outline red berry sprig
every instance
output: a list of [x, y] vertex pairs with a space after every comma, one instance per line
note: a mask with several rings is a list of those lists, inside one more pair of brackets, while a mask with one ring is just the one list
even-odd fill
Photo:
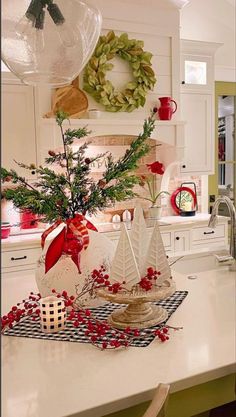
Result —
[[168, 328], [166, 327], [162, 327], [162, 328], [155, 330], [155, 336], [161, 340], [161, 342], [165, 342], [165, 341], [169, 340]]
[[142, 278], [141, 279], [139, 283], [140, 287], [146, 291], [147, 291], [151, 290], [156, 283], [156, 282], [158, 278], [161, 274], [161, 272], [159, 271], [154, 270], [152, 267], [149, 267], [145, 276]]
[[40, 314], [39, 303], [40, 298], [41, 300], [41, 296], [39, 293], [35, 295], [32, 291], [28, 298], [23, 300], [21, 303], [17, 303], [17, 305], [13, 306], [12, 307], [9, 313], [8, 313], [2, 317], [1, 318], [1, 331], [3, 331], [7, 328], [13, 328], [13, 325], [19, 322], [24, 318], [30, 316], [34, 321], [38, 319]]

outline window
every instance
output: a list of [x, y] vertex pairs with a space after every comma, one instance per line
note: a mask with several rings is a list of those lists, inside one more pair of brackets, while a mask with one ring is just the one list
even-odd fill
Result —
[[185, 60], [184, 65], [184, 75], [185, 83], [188, 84], [195, 84], [206, 85], [207, 83], [207, 64], [206, 62], [196, 61]]

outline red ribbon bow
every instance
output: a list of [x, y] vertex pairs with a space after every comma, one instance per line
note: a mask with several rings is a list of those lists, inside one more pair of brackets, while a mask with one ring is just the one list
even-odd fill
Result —
[[[88, 229], [92, 230], [97, 231], [96, 227], [90, 222], [81, 214], [76, 214], [74, 218], [66, 220], [61, 231], [57, 235], [50, 244], [46, 253], [45, 260], [45, 273], [47, 273], [57, 262], [63, 253], [68, 254], [72, 257], [71, 258], [77, 267], [80, 274], [80, 257], [82, 249], [86, 250], [89, 244], [89, 240]], [[42, 248], [44, 248], [45, 242], [48, 235], [60, 225], [62, 224], [62, 220], [58, 220], [51, 226], [42, 234], [41, 243]]]

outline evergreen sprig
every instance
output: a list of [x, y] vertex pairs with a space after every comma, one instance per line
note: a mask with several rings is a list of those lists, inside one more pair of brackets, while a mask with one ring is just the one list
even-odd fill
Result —
[[[9, 182], [14, 183], [13, 187], [4, 187], [3, 195], [7, 200], [11, 200], [17, 208], [26, 209], [43, 217], [43, 221], [52, 222], [58, 219], [65, 220], [72, 217], [77, 213], [94, 213], [109, 206], [117, 201], [121, 201], [135, 197], [133, 187], [139, 182], [139, 178], [132, 172], [137, 168], [139, 160], [149, 152], [150, 148], [147, 141], [154, 129], [154, 113], [145, 121], [142, 133], [134, 140], [121, 158], [115, 161], [111, 154], [101, 154], [90, 158], [85, 156], [89, 144], [85, 142], [74, 151], [72, 145], [75, 139], [86, 138], [90, 132], [86, 128], [63, 130], [63, 122], [69, 118], [65, 112], [57, 112], [56, 121], [60, 128], [63, 145], [63, 150], [59, 152], [49, 150], [49, 157], [45, 158], [46, 167], [16, 162], [19, 166], [27, 170], [34, 170], [37, 175], [37, 180], [31, 183], [21, 176], [14, 169], [8, 170], [1, 167], [1, 178], [3, 183]], [[91, 177], [91, 165], [101, 157], [106, 159], [106, 169], [101, 178], [96, 181]], [[60, 169], [54, 170], [52, 166], [56, 166]]]

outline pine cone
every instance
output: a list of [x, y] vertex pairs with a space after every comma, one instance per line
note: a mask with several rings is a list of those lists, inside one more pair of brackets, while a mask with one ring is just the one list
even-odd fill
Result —
[[60, 207], [63, 205], [63, 200], [57, 200], [56, 205]]
[[106, 186], [106, 182], [103, 180], [99, 180], [98, 183], [98, 187], [102, 189]]
[[56, 155], [56, 154], [53, 150], [49, 150], [48, 153], [50, 156], [55, 157]]
[[6, 182], [10, 182], [12, 179], [12, 177], [10, 176], [6, 176], [8, 177], [5, 177], [4, 181]]

